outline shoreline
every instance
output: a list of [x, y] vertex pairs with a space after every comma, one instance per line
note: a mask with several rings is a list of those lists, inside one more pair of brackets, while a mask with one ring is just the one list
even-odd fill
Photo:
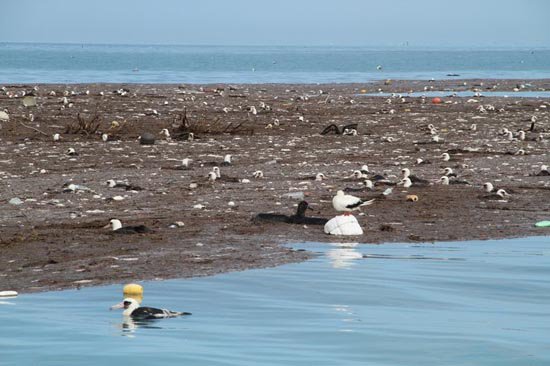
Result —
[[[526, 90], [550, 89], [550, 79], [536, 80], [489, 80], [402, 81], [344, 84], [210, 84], [201, 86], [196, 84], [39, 84], [37, 107], [23, 108], [22, 98], [0, 93], [0, 110], [7, 109], [11, 119], [0, 128], [0, 232], [0, 290], [16, 290], [23, 293], [143, 280], [193, 277], [304, 261], [312, 254], [287, 248], [281, 244], [300, 242], [422, 242], [472, 240], [548, 235], [544, 230], [532, 227], [535, 222], [549, 218], [550, 177], [532, 177], [540, 165], [549, 163], [550, 99], [528, 98], [482, 97], [476, 102], [468, 102], [469, 98], [442, 98], [452, 103], [433, 104], [421, 98], [393, 98], [356, 96], [363, 89], [400, 93], [432, 86], [434, 90], [470, 88], [510, 91], [518, 84], [530, 84]], [[431, 182], [438, 179], [447, 165], [472, 186], [435, 184], [427, 187], [395, 188], [392, 195], [363, 209], [364, 216], [356, 215], [366, 234], [359, 237], [337, 238], [324, 235], [322, 227], [282, 224], [252, 224], [250, 219], [262, 211], [292, 214], [298, 201], [283, 198], [285, 193], [302, 191], [314, 210], [308, 215], [330, 218], [335, 215], [330, 202], [336, 190], [346, 188], [361, 189], [361, 181], [350, 178], [352, 172], [367, 163], [371, 171], [396, 182], [404, 166]], [[112, 133], [118, 140], [104, 143], [98, 134], [63, 134], [79, 112], [88, 120], [97, 112], [101, 120], [98, 131]], [[163, 128], [171, 129], [184, 109], [198, 132], [196, 141], [166, 141], [158, 132]], [[498, 134], [498, 129], [527, 129], [535, 115], [543, 141], [508, 141]], [[122, 220], [124, 225], [146, 224], [155, 233], [120, 236], [103, 228], [113, 216]], [[225, 154], [233, 154], [233, 165], [221, 168], [222, 175], [251, 180], [248, 184], [228, 181], [209, 184], [206, 177], [213, 163], [221, 163]], [[487, 181], [511, 191], [507, 202], [486, 200], [480, 185]], [[330, 122], [339, 125], [358, 123], [358, 136], [319, 135]], [[144, 189], [135, 193], [105, 186], [107, 179], [125, 180]], [[88, 187], [95, 192], [63, 193], [63, 184], [69, 182]], [[141, 146], [135, 139], [146, 131], [158, 137], [154, 146]], [[443, 143], [433, 144], [425, 126], [435, 124]], [[193, 159], [189, 170], [174, 170], [185, 157]], [[438, 157], [449, 150], [456, 161], [444, 163]], [[78, 95], [67, 95], [71, 107], [62, 103], [64, 90], [75, 90]], [[308, 179], [320, 171], [328, 177], [322, 183]], [[370, 197], [384, 190], [378, 186], [374, 192], [355, 192], [357, 196]], [[495, 110], [481, 113], [478, 105], [495, 105]], [[240, 126], [233, 134], [221, 133], [220, 128]], [[27, 87], [11, 85], [7, 92], [19, 93]], [[418, 194], [419, 202], [406, 202], [406, 194]], [[251, 173], [261, 169], [266, 177], [254, 180]], [[185, 226], [171, 230], [167, 225], [180, 220]], [[129, 85], [127, 96], [112, 92]], [[76, 148], [78, 156], [66, 156], [68, 147]], [[17, 196], [24, 202], [16, 206], [7, 202]], [[431, 164], [415, 165], [416, 158], [429, 160]], [[508, 155], [521, 148], [527, 155]], [[59, 132], [62, 140], [55, 142], [50, 137]], [[257, 107], [257, 115], [246, 110], [249, 106]], [[472, 122], [478, 126], [477, 131], [468, 130]], [[271, 110], [261, 109], [260, 102], [266, 103]], [[117, 121], [120, 126], [112, 130], [112, 121]]]

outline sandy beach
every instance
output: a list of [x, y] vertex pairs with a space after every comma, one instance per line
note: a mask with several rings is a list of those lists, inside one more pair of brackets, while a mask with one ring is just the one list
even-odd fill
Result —
[[[315, 85], [178, 85], [100, 84], [40, 85], [7, 85], [0, 95], [0, 110], [6, 110], [10, 119], [0, 123], [0, 290], [31, 292], [132, 281], [208, 275], [306, 260], [311, 253], [292, 250], [284, 244], [309, 241], [378, 243], [389, 242], [428, 242], [547, 235], [549, 229], [535, 228], [534, 222], [549, 219], [550, 176], [536, 176], [542, 164], [549, 164], [550, 99], [514, 98], [514, 88], [529, 91], [550, 90], [550, 80], [454, 80], [450, 81], [400, 81], [357, 84]], [[352, 173], [366, 163], [372, 175], [381, 175], [391, 182], [399, 182], [403, 167], [434, 184], [426, 186], [394, 187], [392, 194], [355, 214], [364, 230], [364, 236], [340, 238], [324, 234], [322, 227], [251, 221], [261, 211], [293, 214], [299, 201], [287, 194], [302, 192], [313, 209], [307, 215], [328, 218], [336, 216], [330, 200], [338, 189], [362, 189], [364, 179], [353, 179]], [[402, 93], [427, 90], [457, 91], [510, 91], [510, 97], [443, 97], [441, 104], [433, 104], [431, 98], [369, 97], [360, 94], [378, 92]], [[124, 225], [145, 225], [155, 232], [131, 235], [115, 234], [105, 227], [111, 218], [119, 218]], [[330, 124], [341, 126], [357, 123], [357, 135], [319, 134]], [[469, 184], [444, 185], [437, 183], [447, 166]], [[489, 199], [481, 186], [487, 181], [511, 194], [502, 200]], [[184, 114], [195, 137], [193, 141], [176, 139]], [[526, 140], [509, 140], [498, 133], [504, 127], [511, 131], [526, 130]], [[142, 190], [132, 191], [106, 186], [106, 180], [128, 181]], [[389, 186], [375, 185], [375, 189], [352, 192], [362, 198], [376, 197]], [[222, 176], [231, 178], [210, 183], [207, 176], [215, 165], [220, 167]], [[154, 145], [140, 145], [137, 137], [147, 132], [157, 137]], [[25, 107], [22, 92], [34, 94], [35, 106]], [[435, 126], [439, 142], [432, 141], [427, 125]], [[73, 192], [63, 192], [69, 182], [83, 188]], [[232, 154], [231, 166], [220, 166], [226, 154]], [[179, 169], [184, 158], [192, 159], [188, 170]], [[310, 178], [321, 172], [327, 177], [319, 182]], [[79, 130], [79, 122], [90, 124], [90, 131]], [[418, 195], [418, 202], [407, 202], [406, 195]], [[164, 127], [172, 133], [170, 139], [159, 133]], [[264, 178], [253, 178], [254, 171], [262, 170]], [[440, 157], [446, 151], [452, 158], [447, 162]], [[109, 134], [109, 141], [102, 141], [101, 134]], [[168, 227], [178, 221], [184, 226]], [[71, 147], [77, 155], [66, 154]], [[59, 142], [51, 137], [58, 132]]]

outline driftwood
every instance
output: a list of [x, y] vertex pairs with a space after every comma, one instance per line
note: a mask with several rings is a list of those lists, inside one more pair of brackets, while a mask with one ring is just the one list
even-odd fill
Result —
[[183, 114], [179, 114], [174, 120], [173, 126], [174, 130], [171, 132], [172, 138], [179, 140], [185, 140], [190, 139], [190, 134], [195, 138], [199, 138], [200, 135], [209, 134], [224, 134], [226, 133], [234, 135], [238, 134], [253, 135], [254, 131], [253, 128], [244, 126], [244, 122], [236, 123], [231, 122], [227, 123], [223, 122], [219, 119], [210, 123], [192, 121], [188, 118], [186, 109]]
[[88, 136], [96, 133], [101, 123], [101, 116], [97, 113], [94, 114], [91, 119], [87, 120], [79, 113], [77, 115], [77, 121], [72, 123], [67, 126], [65, 133], [70, 134], [84, 134]]

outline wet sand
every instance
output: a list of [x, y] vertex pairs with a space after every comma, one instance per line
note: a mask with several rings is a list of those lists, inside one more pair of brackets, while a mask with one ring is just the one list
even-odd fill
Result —
[[[512, 89], [523, 84], [522, 90], [550, 90], [550, 80], [455, 80], [451, 81], [395, 81], [391, 83], [324, 85], [142, 85], [128, 84], [38, 85], [35, 107], [24, 107], [20, 91], [30, 92], [34, 85], [6, 85], [6, 92], [0, 92], [0, 110], [6, 109], [11, 119], [0, 128], [0, 290], [31, 292], [131, 281], [208, 275], [306, 260], [311, 253], [291, 250], [283, 244], [303, 241], [376, 243], [389, 242], [423, 242], [547, 235], [549, 230], [534, 228], [533, 223], [549, 218], [550, 177], [531, 175], [550, 162], [548, 155], [550, 132], [550, 99], [514, 98]], [[409, 167], [414, 174], [435, 183], [448, 166], [471, 185], [396, 186], [389, 198], [379, 199], [356, 215], [365, 232], [361, 237], [337, 238], [324, 234], [322, 226], [308, 226], [279, 223], [255, 223], [250, 220], [259, 212], [294, 213], [298, 200], [285, 197], [286, 193], [303, 192], [313, 209], [309, 216], [331, 218], [336, 214], [330, 201], [338, 189], [362, 187], [362, 181], [350, 177], [362, 164], [391, 181], [399, 181], [402, 167]], [[511, 98], [444, 98], [441, 104], [431, 104], [431, 99], [366, 97], [359, 93], [382, 91], [399, 93], [425, 90], [507, 90]], [[192, 141], [167, 140], [158, 132], [167, 127], [173, 135], [184, 109], [197, 138]], [[128, 235], [114, 234], [106, 227], [110, 218], [118, 218], [126, 225], [148, 225], [154, 233]], [[99, 127], [93, 134], [69, 134], [66, 127], [75, 123], [79, 112], [84, 122], [98, 114]], [[234, 157], [230, 167], [220, 166], [222, 175], [251, 182], [208, 181], [207, 176], [213, 165], [220, 165], [227, 153]], [[509, 141], [497, 133], [501, 128], [528, 130], [535, 116], [537, 133], [528, 132], [526, 141]], [[319, 135], [331, 122], [339, 126], [358, 123], [357, 136]], [[505, 201], [488, 200], [480, 185], [488, 181], [512, 194]], [[135, 192], [106, 186], [107, 179], [125, 180], [143, 189]], [[155, 145], [140, 145], [137, 138], [146, 131], [158, 137]], [[62, 192], [66, 182], [84, 186], [92, 191]], [[442, 142], [432, 143], [427, 124], [434, 124]], [[354, 192], [358, 196], [370, 198], [388, 187], [376, 186], [374, 191]], [[176, 170], [184, 157], [192, 159], [189, 170]], [[309, 179], [319, 172], [328, 178], [322, 182]], [[439, 155], [449, 151], [453, 159], [445, 163]], [[408, 194], [418, 195], [419, 202], [405, 201]], [[102, 142], [101, 133], [108, 133], [114, 141]], [[265, 178], [255, 179], [252, 174], [261, 169]], [[8, 203], [15, 196], [24, 202], [18, 205]], [[169, 223], [184, 222], [183, 227], [169, 228]], [[417, 157], [431, 163], [415, 165]], [[66, 155], [69, 146], [79, 155]], [[70, 91], [65, 105], [63, 99], [64, 90]], [[526, 155], [512, 155], [521, 148]], [[257, 114], [251, 113], [249, 106], [255, 106]], [[53, 142], [55, 132], [62, 138]], [[543, 141], [527, 141], [541, 136]], [[477, 131], [469, 129], [475, 122]]]

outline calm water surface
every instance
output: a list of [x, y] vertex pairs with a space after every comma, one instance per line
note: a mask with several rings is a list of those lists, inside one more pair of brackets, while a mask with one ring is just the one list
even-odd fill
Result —
[[[0, 43], [0, 83], [73, 83], [96, 82], [165, 83], [287, 83], [365, 82], [386, 79], [427, 79], [478, 78], [550, 78], [550, 49], [423, 49], [403, 47], [399, 48], [327, 47], [292, 47], [182, 46], [33, 44]], [[382, 66], [382, 70], [376, 70], [378, 65]]]
[[[550, 98], [550, 91], [520, 91], [516, 92], [508, 91], [487, 91], [481, 93], [481, 97], [509, 97], [532, 98]], [[475, 92], [471, 91], [423, 91], [421, 92], [401, 93], [402, 96], [407, 97], [450, 97], [454, 96], [459, 97], [474, 97], [479, 98]], [[395, 95], [396, 93], [382, 93], [368, 93], [356, 94], [359, 96], [369, 96], [386, 97]]]
[[71, 291], [24, 295], [0, 302], [0, 365], [9, 365], [287, 365], [550, 365], [550, 238], [533, 238], [477, 242], [423, 244], [355, 245], [304, 244], [299, 246], [321, 254], [309, 262], [202, 278], [145, 283], [144, 304], [194, 312], [191, 317], [162, 320], [143, 324], [124, 323], [120, 312], [109, 312], [108, 307], [121, 300], [121, 286], [107, 286]]

